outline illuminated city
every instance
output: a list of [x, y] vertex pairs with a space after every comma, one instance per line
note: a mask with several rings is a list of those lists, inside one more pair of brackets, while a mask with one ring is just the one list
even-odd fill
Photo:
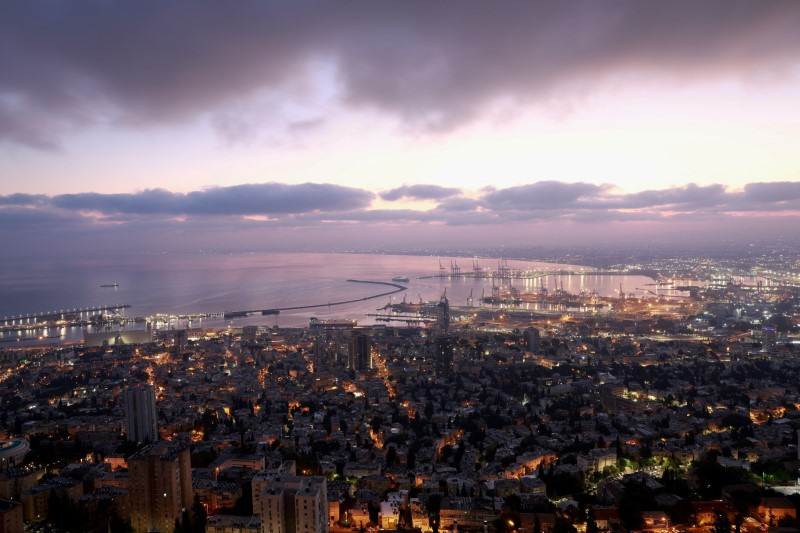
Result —
[[786, 533], [800, 531], [800, 4], [793, 0], [613, 0], [276, 2], [11, 0], [0, 8], [0, 533], [624, 533]]
[[[523, 290], [525, 278], [568, 274], [557, 266], [552, 272], [507, 268], [458, 271], [458, 257], [440, 271], [431, 257], [432, 277], [445, 284], [489, 281], [496, 294], [455, 304], [444, 293], [434, 301], [388, 303], [369, 326], [356, 320], [313, 319], [306, 328], [247, 324], [260, 314], [236, 314], [225, 328], [166, 326], [126, 330], [110, 315], [107, 329], [72, 343], [3, 348], [3, 421], [9, 444], [3, 455], [3, 497], [21, 502], [24, 522], [67, 530], [132, 527], [135, 532], [161, 528], [176, 521], [211, 531], [265, 531], [264, 524], [284, 527], [301, 519], [285, 508], [308, 485], [312, 530], [378, 529], [465, 530], [647, 529], [666, 532], [686, 528], [710, 531], [720, 512], [749, 532], [794, 520], [797, 464], [800, 290], [798, 258], [771, 265], [763, 257], [749, 265], [705, 260], [641, 263], [604, 269], [608, 275], [647, 270], [654, 276], [647, 289], [609, 296], [568, 293], [560, 283]], [[147, 453], [169, 458], [182, 485], [165, 487], [148, 475]], [[150, 498], [160, 506], [162, 491], [172, 507], [136, 507]], [[17, 442], [23, 442], [28, 455], [12, 454]], [[401, 286], [408, 293], [420, 279], [410, 279]], [[168, 516], [160, 526], [148, 516]], [[585, 268], [577, 276], [600, 271]]]

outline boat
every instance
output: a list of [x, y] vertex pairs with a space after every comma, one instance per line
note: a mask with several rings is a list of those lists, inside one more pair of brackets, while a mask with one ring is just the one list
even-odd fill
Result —
[[498, 304], [517, 305], [521, 303], [521, 298], [509, 297], [492, 296], [490, 297], [483, 297], [479, 299], [483, 303], [494, 304]]
[[311, 317], [309, 325], [311, 329], [350, 329], [357, 326], [357, 321], [350, 319], [320, 319], [316, 317]]
[[406, 283], [410, 281], [410, 277], [399, 275], [397, 275], [392, 278], [392, 281], [397, 282], [404, 282]]
[[223, 317], [224, 319], [233, 318], [238, 318], [245, 317], [249, 315], [249, 311], [227, 311], [223, 313]]
[[119, 283], [109, 283], [107, 284], [101, 284], [100, 286], [103, 288], [115, 288], [119, 287]]

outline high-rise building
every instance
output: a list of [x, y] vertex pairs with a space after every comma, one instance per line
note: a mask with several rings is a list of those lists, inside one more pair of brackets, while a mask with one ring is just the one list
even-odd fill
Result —
[[323, 533], [328, 531], [328, 507], [326, 481], [324, 477], [317, 478], [304, 478], [295, 493], [294, 498], [295, 532], [300, 533], [313, 531]]
[[253, 496], [253, 512], [261, 518], [262, 532], [269, 533], [328, 533], [328, 523], [327, 483], [325, 477], [300, 476], [265, 473], [258, 473], [252, 480]]
[[370, 337], [366, 334], [354, 332], [350, 339], [348, 355], [348, 369], [352, 369], [361, 374], [368, 372], [373, 369], [372, 354], [372, 345]]
[[161, 532], [173, 532], [177, 518], [181, 518], [183, 510], [191, 508], [192, 502], [191, 468], [189, 448], [177, 445], [167, 441], [160, 441], [145, 447], [128, 459], [131, 515], [131, 524], [135, 533]]
[[446, 296], [446, 292], [442, 294], [442, 295], [436, 309], [436, 324], [437, 332], [442, 335], [448, 334], [450, 322], [450, 313], [449, 302]]
[[533, 352], [539, 351], [540, 347], [540, 333], [538, 329], [532, 327], [526, 329], [524, 333], [525, 345], [527, 350]]
[[260, 327], [256, 325], [245, 325], [242, 329], [242, 339], [251, 342], [255, 342], [260, 334]]
[[762, 327], [762, 351], [771, 354], [777, 353], [777, 333], [776, 328], [772, 327]]
[[123, 398], [125, 417], [125, 428], [127, 440], [140, 443], [155, 442], [158, 438], [156, 422], [156, 407], [155, 388], [151, 385], [141, 384], [129, 388], [124, 391]]
[[445, 335], [440, 335], [436, 337], [435, 346], [435, 367], [437, 375], [447, 375], [452, 371], [453, 353], [453, 340], [451, 336]]

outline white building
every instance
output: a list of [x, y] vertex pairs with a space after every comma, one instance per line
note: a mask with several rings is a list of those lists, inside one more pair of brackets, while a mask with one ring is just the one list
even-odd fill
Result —
[[0, 472], [14, 467], [21, 463], [30, 448], [30, 444], [25, 438], [16, 438], [8, 440], [0, 441]]

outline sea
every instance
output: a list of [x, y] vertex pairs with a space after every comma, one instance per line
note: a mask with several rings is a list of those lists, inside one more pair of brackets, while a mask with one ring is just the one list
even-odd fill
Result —
[[[538, 292], [543, 285], [551, 290], [558, 288], [575, 294], [594, 291], [601, 296], [617, 295], [621, 289], [626, 293], [641, 294], [653, 280], [647, 276], [594, 274], [590, 267], [540, 262], [502, 259], [350, 253], [299, 253], [265, 252], [223, 254], [222, 253], [155, 253], [122, 258], [97, 257], [47, 262], [5, 261], [0, 264], [0, 321], [19, 315], [123, 304], [130, 305], [123, 312], [127, 318], [146, 317], [157, 314], [176, 315], [218, 314], [228, 311], [256, 310], [317, 305], [322, 307], [282, 311], [277, 315], [252, 315], [240, 318], [193, 318], [191, 327], [239, 327], [250, 324], [285, 327], [307, 326], [312, 317], [323, 319], [355, 319], [360, 324], [373, 324], [376, 318], [366, 315], [386, 313], [380, 309], [390, 303], [438, 300], [445, 292], [452, 306], [465, 306], [471, 294], [473, 305], [479, 305], [481, 295], [491, 295], [493, 285], [500, 282], [487, 278], [438, 277], [440, 266], [449, 273], [455, 265], [463, 271], [472, 271], [474, 262], [481, 268], [496, 270], [501, 266], [516, 269], [539, 270], [569, 270], [574, 273], [511, 281], [519, 292]], [[0, 348], [16, 344], [63, 342], [81, 340], [83, 328], [62, 328], [56, 331], [2, 332]], [[377, 281], [391, 283], [394, 276], [408, 277], [407, 290], [376, 299], [362, 299], [392, 290], [390, 286], [356, 283], [347, 280]], [[143, 323], [125, 325], [129, 329], [143, 329]], [[343, 300], [359, 300], [341, 305], [326, 305]], [[538, 304], [523, 304], [521, 308], [533, 308]]]

